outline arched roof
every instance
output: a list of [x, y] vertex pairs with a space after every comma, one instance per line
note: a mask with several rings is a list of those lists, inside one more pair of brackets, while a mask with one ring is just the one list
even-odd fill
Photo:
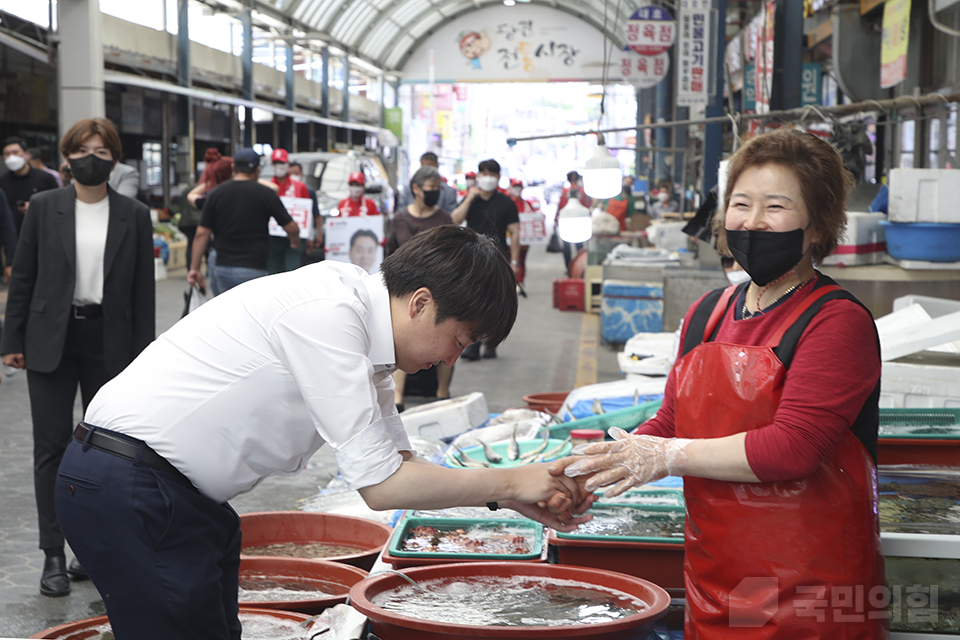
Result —
[[[378, 67], [387, 73], [399, 71], [413, 52], [433, 33], [448, 23], [470, 12], [503, 4], [503, 0], [258, 0], [257, 5], [266, 5], [274, 15], [281, 13], [289, 17], [301, 29], [323, 36], [324, 40]], [[636, 0], [517, 0], [518, 11], [525, 4], [535, 4], [549, 7], [575, 16], [602, 32], [619, 48], [624, 44], [623, 21], [645, 2]]]

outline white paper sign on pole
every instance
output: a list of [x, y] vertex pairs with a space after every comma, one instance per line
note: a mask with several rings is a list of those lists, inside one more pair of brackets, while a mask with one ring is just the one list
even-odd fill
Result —
[[620, 53], [619, 63], [621, 76], [632, 85], [640, 89], [646, 89], [656, 86], [666, 75], [669, 69], [669, 55], [666, 51], [654, 56], [645, 56], [637, 54], [630, 47], [626, 47]]
[[710, 0], [681, 0], [679, 14], [679, 32], [677, 56], [677, 94], [676, 105], [681, 106], [692, 106], [708, 104], [709, 99], [708, 95], [710, 68], [708, 50], [710, 22]]
[[379, 269], [384, 253], [383, 247], [384, 241], [383, 218], [379, 216], [330, 217], [325, 220], [325, 259], [352, 263], [361, 267], [369, 273], [376, 273]]
[[518, 213], [520, 226], [519, 233], [521, 245], [546, 244], [548, 242], [546, 231], [544, 214], [539, 212]]
[[[299, 236], [303, 239], [307, 239], [311, 238], [313, 230], [312, 200], [308, 198], [300, 198], [285, 196], [280, 197], [280, 199], [289, 214], [297, 224], [300, 230]], [[288, 233], [271, 217], [268, 224], [269, 235], [279, 237], [286, 237]]]

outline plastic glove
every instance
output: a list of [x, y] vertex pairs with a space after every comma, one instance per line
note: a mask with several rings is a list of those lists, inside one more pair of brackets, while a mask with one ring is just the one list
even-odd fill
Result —
[[658, 480], [668, 475], [684, 476], [687, 459], [684, 449], [691, 441], [690, 439], [666, 438], [644, 435], [631, 435], [622, 429], [615, 427], [608, 432], [615, 441], [577, 445], [572, 454], [586, 454], [586, 458], [576, 461], [565, 468], [564, 474], [571, 477], [593, 474], [583, 486], [587, 492], [616, 483], [604, 496], [611, 497], [617, 496], [630, 488]]

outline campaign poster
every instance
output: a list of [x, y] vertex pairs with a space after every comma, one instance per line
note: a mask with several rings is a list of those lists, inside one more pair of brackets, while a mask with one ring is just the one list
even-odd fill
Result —
[[382, 216], [372, 216], [332, 217], [325, 220], [325, 259], [354, 263], [370, 273], [378, 272], [384, 256], [384, 225]]
[[[299, 227], [300, 232], [299, 234], [302, 239], [311, 239], [313, 232], [312, 199], [308, 198], [301, 198], [282, 196], [280, 199], [287, 211]], [[287, 233], [273, 218], [269, 218], [268, 228], [270, 236], [286, 237]]]

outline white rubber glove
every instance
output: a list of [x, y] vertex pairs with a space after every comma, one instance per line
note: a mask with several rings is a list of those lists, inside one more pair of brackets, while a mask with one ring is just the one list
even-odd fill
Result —
[[685, 471], [687, 459], [684, 449], [692, 440], [677, 438], [664, 438], [646, 435], [631, 435], [622, 429], [614, 427], [607, 432], [615, 441], [598, 443], [582, 444], [574, 448], [572, 454], [586, 454], [586, 458], [576, 461], [565, 468], [564, 474], [570, 477], [593, 474], [585, 483], [584, 490], [591, 491], [617, 483], [604, 494], [608, 497], [615, 497], [630, 488], [658, 480], [668, 475], [683, 476]]

